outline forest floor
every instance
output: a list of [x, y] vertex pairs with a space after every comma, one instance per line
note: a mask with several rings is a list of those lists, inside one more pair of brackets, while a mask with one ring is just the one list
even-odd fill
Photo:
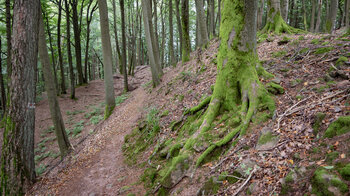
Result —
[[[272, 79], [260, 79], [267, 86], [271, 82], [281, 85], [285, 90], [271, 89], [275, 93], [276, 111], [274, 118], [263, 123], [252, 123], [246, 136], [239, 139], [235, 146], [228, 145], [216, 158], [206, 160], [205, 164], [195, 172], [186, 174], [170, 189], [166, 189], [168, 195], [192, 195], [203, 194], [234, 195], [238, 189], [241, 195], [245, 195], [249, 192], [253, 195], [271, 195], [283, 192], [297, 195], [310, 194], [315, 188], [310, 184], [316, 170], [322, 167], [340, 176], [336, 168], [340, 165], [350, 163], [350, 133], [329, 139], [322, 136], [329, 125], [339, 117], [350, 115], [350, 71], [349, 66], [350, 37], [342, 38], [338, 35], [307, 34], [305, 35], [286, 35], [269, 37], [258, 45], [258, 55], [265, 69], [276, 76]], [[215, 83], [216, 71], [216, 53], [220, 43], [214, 39], [206, 50], [197, 50], [191, 54], [191, 61], [183, 65], [179, 63], [176, 68], [166, 68], [161, 84], [156, 88], [150, 87], [150, 71], [144, 67], [139, 67], [131, 84], [136, 90], [126, 95], [122, 95], [122, 85], [115, 88], [120, 104], [108, 120], [94, 124], [96, 116], [102, 115], [104, 94], [102, 81], [93, 81], [89, 85], [77, 88], [78, 101], [71, 101], [68, 97], [60, 98], [61, 109], [73, 143], [76, 151], [62, 162], [56, 157], [48, 155], [37, 162], [39, 171], [42, 163], [45, 170], [41, 178], [29, 193], [31, 195], [123, 195], [131, 194], [142, 195], [148, 193], [152, 195], [159, 190], [158, 173], [151, 177], [143, 174], [152, 169], [151, 159], [158, 171], [165, 167], [166, 160], [158, 157], [160, 161], [151, 158], [159, 143], [169, 139], [178, 137], [178, 133], [170, 128], [171, 124], [183, 118], [184, 109], [195, 106], [212, 93], [211, 86]], [[37, 105], [37, 123], [38, 129], [36, 134], [37, 156], [49, 152], [58, 152], [54, 139], [47, 140], [48, 146], [40, 145], [48, 136], [41, 133], [53, 135], [52, 130], [48, 133], [50, 122], [47, 102], [44, 100]], [[133, 129], [146, 121], [150, 121], [152, 111], [157, 116], [152, 122], [159, 123], [160, 131], [152, 137], [143, 138], [146, 133], [135, 135]], [[261, 144], [260, 139], [268, 131], [272, 141]], [[225, 123], [218, 123], [214, 130], [222, 131]], [[142, 148], [135, 146], [138, 136], [142, 138]], [[241, 173], [234, 183], [231, 178], [237, 171]], [[120, 77], [114, 84], [123, 85]], [[286, 183], [286, 178], [289, 174], [293, 178]], [[207, 187], [209, 181], [220, 186], [212, 185]], [[350, 181], [344, 181], [349, 187]], [[83, 129], [78, 131], [82, 123]], [[339, 191], [336, 186], [333, 191]], [[128, 141], [123, 139], [127, 135]]]

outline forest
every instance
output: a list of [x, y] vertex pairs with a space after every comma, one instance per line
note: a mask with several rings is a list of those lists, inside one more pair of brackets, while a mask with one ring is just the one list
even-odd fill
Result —
[[350, 0], [53, 0], [0, 0], [0, 190], [0, 195], [241, 195], [350, 195]]

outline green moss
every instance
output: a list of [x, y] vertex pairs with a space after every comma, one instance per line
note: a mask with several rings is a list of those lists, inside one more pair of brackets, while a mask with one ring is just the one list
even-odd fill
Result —
[[331, 186], [332, 186], [338, 189], [343, 194], [348, 192], [348, 186], [337, 177], [337, 176], [322, 168], [318, 168], [315, 172], [311, 182], [312, 182], [312, 193], [318, 195], [327, 195], [331, 196], [335, 194], [331, 192], [327, 189]]
[[164, 110], [162, 114], [161, 113], [160, 117], [164, 117], [169, 115], [169, 110]]
[[321, 48], [317, 48], [314, 52], [314, 54], [323, 54], [331, 51], [335, 48], [331, 47], [325, 47]]
[[348, 164], [340, 170], [340, 173], [343, 178], [344, 179], [348, 181], [350, 181], [350, 163]]
[[311, 44], [315, 44], [316, 45], [320, 43], [320, 40], [318, 39], [313, 39], [311, 42]]
[[275, 139], [277, 136], [272, 135], [272, 131], [271, 133], [270, 131], [266, 133], [262, 135], [261, 135], [258, 141], [258, 144], [261, 145], [265, 144]]
[[285, 56], [287, 53], [286, 51], [282, 50], [280, 51], [274, 52], [272, 53], [272, 57], [277, 58]]
[[205, 182], [203, 186], [200, 190], [200, 192], [204, 193], [204, 195], [215, 195], [218, 191], [220, 188], [220, 186], [221, 184], [217, 182], [216, 181], [214, 178], [215, 177], [211, 177], [208, 181]]
[[322, 113], [317, 113], [315, 117], [315, 118], [314, 122], [312, 126], [314, 134], [315, 135], [317, 135], [319, 133], [322, 123], [323, 120], [326, 116], [326, 114]]
[[344, 56], [340, 56], [336, 62], [337, 67], [338, 66], [342, 65], [349, 60], [348, 59], [348, 58]]
[[266, 87], [269, 92], [273, 94], [283, 94], [284, 92], [284, 88], [278, 84], [277, 84], [273, 82], [270, 82], [266, 84]]
[[105, 120], [108, 119], [111, 114], [112, 114], [115, 107], [115, 105], [111, 106], [106, 105], [105, 107], [105, 111], [104, 118]]
[[326, 131], [324, 137], [328, 138], [332, 138], [332, 137], [344, 134], [350, 131], [350, 116], [340, 116], [336, 121], [332, 122]]
[[326, 161], [329, 165], [330, 164], [336, 159], [339, 157], [339, 152], [335, 152], [337, 151], [329, 153], [326, 155]]
[[157, 176], [157, 170], [153, 168], [149, 168], [145, 169], [143, 174], [141, 175], [140, 180], [145, 184], [143, 185], [147, 188], [149, 188], [153, 187], [154, 184]]

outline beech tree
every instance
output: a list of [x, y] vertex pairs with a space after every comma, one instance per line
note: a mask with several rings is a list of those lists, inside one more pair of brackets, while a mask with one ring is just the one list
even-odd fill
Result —
[[34, 182], [36, 177], [34, 159], [34, 140], [35, 118], [35, 70], [37, 65], [38, 49], [38, 37], [39, 19], [40, 1], [34, 0], [17, 0], [14, 2], [13, 17], [13, 27], [11, 61], [12, 67], [10, 88], [9, 89], [9, 107], [4, 121], [5, 123], [1, 161], [1, 180], [0, 195], [22, 195], [27, 188]]
[[45, 86], [48, 97], [49, 107], [52, 121], [53, 121], [56, 136], [62, 158], [68, 154], [72, 148], [67, 135], [64, 124], [59, 105], [56, 94], [57, 90], [56, 89], [55, 82], [53, 77], [53, 73], [51, 69], [50, 61], [46, 43], [45, 31], [42, 17], [40, 17], [39, 22], [39, 44], [38, 49], [41, 63], [45, 80]]
[[105, 109], [105, 119], [107, 119], [112, 113], [115, 106], [115, 97], [113, 81], [112, 68], [112, 51], [110, 37], [109, 28], [108, 15], [108, 11], [107, 4], [106, 0], [98, 0], [99, 13], [100, 17], [100, 23], [101, 35], [102, 43], [103, 57], [104, 73], [105, 95], [106, 108]]
[[[258, 73], [256, 68], [259, 63], [256, 51], [256, 35], [257, 1], [245, 0], [223, 0], [223, 6], [220, 33], [220, 46], [218, 54], [218, 73], [212, 96], [206, 99], [198, 105], [188, 110], [184, 113], [194, 113], [209, 105], [203, 117], [202, 123], [199, 129], [188, 138], [177, 156], [172, 159], [171, 165], [162, 179], [162, 185], [168, 188], [172, 186], [169, 182], [174, 182], [172, 172], [179, 171], [175, 168], [181, 168], [181, 164], [187, 163], [193, 158], [192, 151], [203, 152], [200, 157], [196, 160], [196, 166], [200, 165], [206, 156], [210, 154], [213, 150], [228, 143], [237, 135], [241, 136], [245, 134], [247, 128], [257, 112], [266, 112], [258, 110], [263, 108], [268, 110], [267, 115], [271, 117], [274, 113], [275, 103], [259, 80]], [[221, 139], [215, 142], [211, 141], [208, 138], [210, 128], [215, 118], [220, 114], [225, 114], [229, 116], [234, 116], [237, 127]]]
[[199, 26], [198, 30], [199, 40], [198, 38], [199, 47], [202, 47], [206, 45], [209, 41], [208, 34], [205, 17], [203, 5], [203, 0], [195, 0], [196, 10], [198, 22], [198, 26]]
[[338, 8], [338, 0], [332, 0], [330, 4], [329, 14], [327, 15], [326, 26], [326, 32], [329, 33], [333, 33], [333, 32], [335, 29], [336, 19]]
[[182, 62], [184, 63], [190, 60], [191, 44], [189, 32], [189, 0], [181, 0], [181, 13], [182, 31], [182, 43], [183, 41], [182, 48]]

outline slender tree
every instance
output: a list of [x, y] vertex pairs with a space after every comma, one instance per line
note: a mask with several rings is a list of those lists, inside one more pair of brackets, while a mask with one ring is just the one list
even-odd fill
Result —
[[117, 24], [117, 18], [116, 1], [114, 0], [112, 0], [113, 16], [113, 25], [114, 35], [116, 47], [116, 68], [119, 68], [119, 71], [122, 75], [123, 73], [123, 66], [121, 54], [119, 43], [118, 37]]
[[316, 23], [314, 32], [319, 32], [320, 30], [321, 19], [322, 13], [322, 0], [318, 0], [318, 7]]
[[160, 82], [160, 78], [162, 74], [163, 74], [159, 64], [159, 54], [157, 55], [154, 42], [155, 38], [153, 31], [152, 18], [151, 4], [150, 1], [152, 0], [142, 0], [142, 8], [144, 24], [144, 27], [146, 38], [148, 52], [147, 52], [149, 59], [151, 68], [152, 76], [152, 82], [154, 87], [158, 85]]
[[121, 17], [122, 29], [122, 56], [121, 54], [122, 60], [123, 73], [124, 79], [124, 92], [127, 92], [128, 90], [128, 81], [127, 77], [126, 60], [127, 59], [126, 56], [126, 41], [125, 22], [124, 5], [124, 0], [119, 0], [120, 4]]
[[14, 2], [13, 17], [12, 55], [11, 57], [12, 67], [11, 80], [9, 92], [9, 107], [5, 119], [5, 127], [3, 135], [3, 143], [1, 159], [1, 180], [0, 195], [22, 195], [27, 188], [34, 182], [36, 177], [34, 159], [34, 140], [35, 118], [35, 70], [37, 65], [38, 49], [38, 32], [39, 22], [40, 2], [36, 0], [17, 0]]
[[174, 40], [173, 23], [173, 0], [169, 0], [169, 45], [170, 61], [170, 65], [173, 66], [177, 64], [175, 64], [176, 62], [174, 50]]
[[330, 4], [329, 14], [327, 15], [326, 26], [326, 32], [329, 33], [333, 33], [335, 29], [336, 22], [336, 18], [338, 9], [338, 0], [332, 0]]
[[62, 11], [62, 0], [58, 0], [58, 12], [57, 29], [57, 41], [58, 57], [60, 70], [61, 80], [60, 87], [61, 85], [61, 92], [62, 94], [66, 94], [65, 76], [64, 73], [63, 58], [61, 44], [61, 29]]
[[181, 0], [181, 12], [182, 30], [182, 36], [183, 34], [182, 40], [183, 44], [182, 45], [182, 62], [184, 63], [190, 60], [191, 45], [190, 41], [191, 43], [189, 32], [189, 0]]
[[310, 23], [310, 27], [309, 31], [312, 32], [314, 32], [315, 28], [315, 20], [316, 8], [316, 4], [317, 0], [312, 0], [312, 7], [311, 16]]
[[183, 42], [183, 38], [182, 27], [180, 15], [180, 7], [179, 9], [180, 4], [180, 0], [175, 0], [176, 19], [177, 23], [177, 27], [179, 40], [180, 44], [179, 53], [179, 59], [182, 59], [182, 54]]
[[209, 41], [207, 28], [206, 23], [204, 10], [203, 5], [203, 0], [195, 0], [196, 10], [198, 22], [198, 33], [199, 37], [198, 41], [199, 47], [202, 47], [206, 45]]
[[[209, 37], [212, 38], [215, 36], [215, 1], [213, 0], [208, 0], [208, 11], [209, 15], [207, 16], [209, 16], [208, 23], [209, 29], [208, 27], [209, 31]], [[203, 19], [204, 21], [204, 18]]]
[[12, 35], [11, 22], [12, 17], [11, 14], [11, 0], [6, 0], [5, 2], [6, 20], [6, 31], [7, 49], [7, 65], [8, 81], [10, 81], [9, 78], [10, 80], [12, 70], [11, 61], [11, 52], [12, 48], [11, 39]]
[[66, 133], [64, 124], [56, 94], [57, 91], [56, 88], [50, 63], [49, 56], [46, 44], [45, 30], [44, 27], [43, 19], [44, 18], [40, 17], [39, 22], [39, 44], [38, 48], [40, 59], [42, 66], [42, 70], [44, 75], [44, 79], [46, 91], [48, 96], [49, 107], [51, 115], [51, 118], [53, 122], [56, 136], [62, 158], [67, 155], [70, 151], [72, 149]]
[[289, 0], [280, 0], [281, 11], [281, 15], [283, 19], [283, 20], [287, 22], [288, 18], [289, 2]]
[[100, 17], [101, 36], [102, 42], [102, 48], [103, 58], [104, 72], [105, 94], [106, 107], [105, 110], [105, 119], [107, 119], [112, 113], [115, 106], [115, 97], [113, 81], [112, 68], [112, 51], [109, 31], [108, 12], [107, 4], [106, 0], [98, 0], [99, 13]]
[[6, 91], [4, 83], [4, 79], [2, 70], [2, 42], [1, 38], [2, 39], [0, 36], [0, 84], [1, 100], [1, 108], [3, 112], [1, 116], [2, 118], [6, 110]]
[[350, 0], [346, 0], [345, 9], [345, 26], [348, 30], [348, 31], [350, 35], [350, 13], [349, 15], [350, 9]]
[[259, 0], [258, 14], [257, 17], [257, 25], [258, 29], [264, 28], [263, 27], [263, 20], [264, 8], [265, 4], [264, 6], [265, 1], [263, 0]]
[[67, 39], [67, 52], [69, 68], [70, 81], [71, 85], [70, 86], [71, 88], [70, 93], [70, 97], [71, 99], [75, 99], [75, 77], [73, 68], [72, 55], [71, 48], [70, 31], [70, 9], [69, 7], [68, 0], [65, 0], [66, 19], [66, 27], [67, 33], [66, 31], [67, 36], [66, 41]]

